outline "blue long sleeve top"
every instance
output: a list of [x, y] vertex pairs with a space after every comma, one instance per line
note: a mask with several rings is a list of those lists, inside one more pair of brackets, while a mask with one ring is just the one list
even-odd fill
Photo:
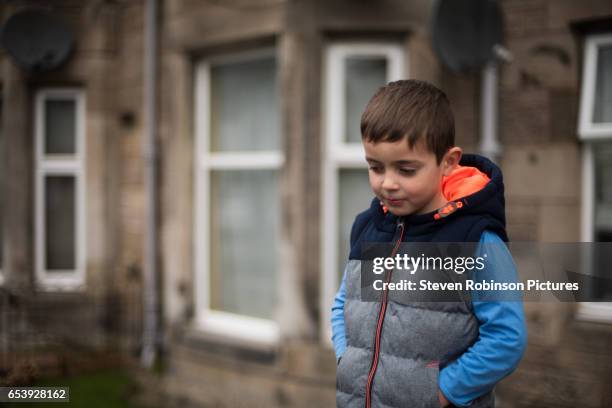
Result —
[[[480, 324], [478, 340], [458, 358], [440, 369], [439, 380], [439, 388], [449, 401], [458, 407], [467, 407], [472, 400], [492, 389], [495, 384], [515, 370], [526, 348], [527, 336], [523, 306], [520, 293], [508, 294], [486, 298], [478, 292], [472, 292], [473, 311]], [[490, 231], [486, 231], [481, 236], [480, 243], [493, 245], [479, 245], [477, 256], [482, 256], [485, 249], [487, 254], [485, 268], [476, 274], [475, 280], [514, 282], [518, 281], [516, 269], [510, 253], [498, 235]], [[343, 276], [341, 284], [333, 303], [331, 320], [332, 328], [332, 339], [337, 360], [341, 357], [346, 348], [344, 317], [344, 305], [346, 293], [346, 276]]]

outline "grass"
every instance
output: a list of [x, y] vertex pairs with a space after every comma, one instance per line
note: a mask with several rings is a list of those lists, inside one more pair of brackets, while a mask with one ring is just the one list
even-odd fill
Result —
[[3, 405], [12, 408], [24, 408], [28, 407], [35, 408], [49, 407], [66, 408], [142, 408], [131, 401], [132, 397], [138, 390], [136, 383], [130, 377], [126, 371], [119, 369], [113, 369], [87, 374], [83, 374], [73, 377], [51, 378], [38, 381], [32, 385], [41, 387], [50, 386], [69, 386], [70, 398], [70, 403], [49, 402], [15, 403]]

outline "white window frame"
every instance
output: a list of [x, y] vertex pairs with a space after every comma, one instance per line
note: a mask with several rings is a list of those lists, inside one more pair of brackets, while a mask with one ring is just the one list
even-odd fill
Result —
[[[594, 238], [595, 190], [595, 166], [593, 146], [593, 142], [607, 140], [612, 141], [612, 123], [592, 123], [596, 82], [597, 78], [597, 71], [598, 48], [603, 45], [612, 45], [612, 34], [588, 36], [585, 41], [584, 61], [578, 131], [580, 139], [584, 141], [582, 148], [582, 171], [581, 180], [582, 184], [581, 227], [581, 241], [586, 242], [593, 242]], [[579, 320], [612, 323], [612, 302], [583, 302], [578, 305], [575, 317]]]
[[593, 35], [588, 37], [585, 41], [585, 55], [583, 69], [583, 74], [580, 110], [579, 119], [579, 135], [582, 140], [589, 140], [608, 139], [612, 137], [612, 122], [608, 123], [593, 123], [592, 119], [593, 115], [595, 90], [596, 82], [598, 51], [599, 47], [603, 45], [612, 45], [612, 33], [605, 35]]
[[337, 217], [339, 174], [341, 169], [367, 169], [362, 143], [351, 143], [344, 141], [345, 131], [345, 108], [344, 99], [346, 82], [344, 65], [347, 57], [362, 56], [386, 57], [387, 61], [387, 82], [393, 81], [408, 77], [406, 66], [408, 57], [400, 43], [331, 43], [326, 48], [324, 58], [324, 82], [323, 123], [323, 154], [321, 204], [322, 211], [321, 224], [321, 269], [322, 273], [320, 299], [322, 344], [331, 345], [331, 309], [334, 297], [340, 285], [337, 268], [338, 262], [338, 221]]
[[194, 330], [245, 341], [253, 345], [272, 346], [277, 344], [280, 338], [278, 321], [213, 310], [210, 303], [210, 227], [209, 218], [211, 201], [210, 192], [210, 175], [212, 170], [251, 170], [270, 169], [280, 171], [284, 163], [284, 155], [281, 150], [255, 151], [210, 152], [210, 115], [211, 67], [216, 64], [234, 63], [261, 57], [277, 56], [274, 48], [264, 49], [211, 58], [198, 62], [195, 71], [195, 114], [195, 167], [194, 188], [195, 194], [194, 217], [195, 221], [194, 238], [194, 253], [195, 309]]
[[[73, 88], [51, 88], [38, 90], [35, 97], [35, 206], [34, 210], [35, 224], [35, 272], [37, 288], [47, 291], [62, 291], [66, 290], [75, 291], [84, 289], [85, 284], [86, 236], [85, 210], [86, 206], [85, 181], [85, 153], [86, 149], [85, 126], [85, 94], [81, 89]], [[65, 175], [75, 177], [76, 218], [75, 223], [75, 269], [49, 272], [45, 268], [45, 213], [44, 208], [45, 198], [44, 179], [50, 175]], [[52, 154], [44, 154], [45, 128], [45, 102], [49, 99], [65, 99], [74, 100], [76, 107], [75, 118], [76, 122], [75, 131], [75, 154], [66, 155]]]

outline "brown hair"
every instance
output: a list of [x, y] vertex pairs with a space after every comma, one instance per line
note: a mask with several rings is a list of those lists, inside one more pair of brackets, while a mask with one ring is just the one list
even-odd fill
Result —
[[412, 79], [392, 82], [377, 91], [367, 105], [361, 119], [361, 127], [362, 139], [372, 143], [385, 142], [395, 142], [407, 138], [409, 148], [413, 148], [421, 138], [425, 135], [425, 147], [435, 154], [438, 165], [449, 148], [453, 147], [455, 138], [454, 119], [450, 104], [444, 92], [427, 82]]

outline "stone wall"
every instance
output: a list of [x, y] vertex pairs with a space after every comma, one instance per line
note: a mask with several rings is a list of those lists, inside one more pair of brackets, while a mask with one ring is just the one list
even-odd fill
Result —
[[[142, 3], [132, 1], [125, 5], [111, 2], [91, 2], [58, 1], [46, 9], [67, 23], [74, 33], [75, 47], [68, 61], [58, 69], [43, 73], [30, 73], [17, 68], [3, 50], [0, 55], [3, 110], [4, 155], [1, 163], [6, 182], [2, 194], [5, 198], [3, 243], [5, 256], [2, 271], [6, 279], [2, 289], [2, 297], [8, 299], [0, 311], [5, 316], [19, 316], [2, 326], [3, 335], [8, 336], [8, 348], [2, 352], [15, 353], [22, 349], [32, 351], [37, 347], [82, 347], [86, 349], [122, 349], [129, 353], [137, 350], [140, 333], [140, 278], [143, 198], [137, 195], [142, 188], [140, 143], [138, 126], [142, 99], [142, 59], [132, 47], [141, 47], [142, 24], [135, 26], [142, 13]], [[85, 176], [86, 264], [84, 289], [46, 293], [34, 279], [34, 146], [33, 139], [34, 108], [33, 99], [38, 88], [75, 87], [84, 90], [86, 103], [85, 156]], [[22, 9], [24, 4], [1, 5], [3, 19]], [[27, 6], [48, 6], [47, 2], [33, 2]]]

